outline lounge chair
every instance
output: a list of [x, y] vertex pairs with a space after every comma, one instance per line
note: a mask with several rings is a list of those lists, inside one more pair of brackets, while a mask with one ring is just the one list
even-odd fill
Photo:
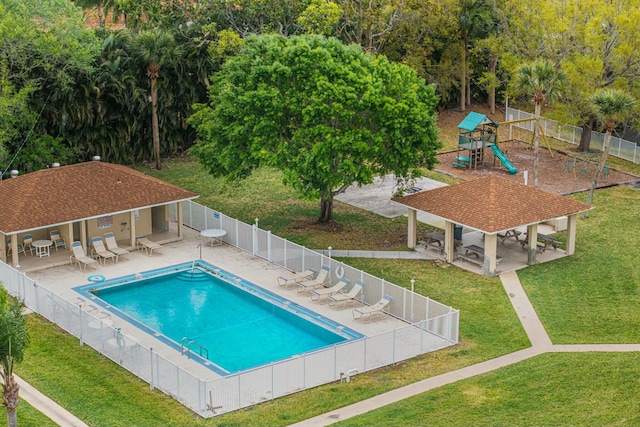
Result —
[[345, 287], [350, 283], [349, 279], [343, 278], [339, 282], [332, 286], [327, 288], [315, 289], [311, 290], [311, 300], [315, 301], [320, 299], [325, 296], [328, 297], [335, 294], [339, 293]]
[[53, 243], [54, 248], [55, 246], [56, 252], [58, 251], [58, 247], [63, 247], [67, 250], [66, 242], [62, 237], [60, 234], [59, 230], [53, 230], [49, 232], [50, 236], [50, 239]]
[[355, 308], [352, 310], [353, 318], [357, 320], [362, 318], [362, 317], [366, 316], [370, 319], [375, 315], [383, 312], [384, 308], [393, 300], [390, 296], [385, 295], [381, 300], [372, 305], [359, 308]]
[[330, 266], [323, 265], [318, 273], [315, 278], [303, 281], [297, 283], [298, 285], [298, 292], [303, 292], [317, 288], [324, 287], [325, 283], [329, 276], [330, 270]]
[[80, 269], [84, 271], [87, 265], [98, 263], [96, 260], [87, 256], [86, 255], [82, 246], [81, 242], [76, 241], [71, 244], [72, 254], [70, 257], [71, 263], [73, 264], [77, 263]]
[[101, 237], [91, 237], [92, 252], [92, 256], [97, 256], [99, 260], [102, 260], [102, 264], [104, 265], [107, 259], [113, 259], [115, 264], [119, 257], [113, 252], [109, 251], [105, 248], [104, 243]]
[[136, 237], [136, 245], [138, 250], [144, 250], [148, 255], [152, 255], [154, 250], [159, 250], [162, 246], [159, 244], [150, 240], [144, 236]]
[[328, 296], [329, 305], [334, 306], [340, 303], [344, 306], [348, 303], [357, 301], [356, 299], [362, 290], [364, 285], [362, 281], [357, 281], [355, 285], [346, 293], [340, 293]]
[[33, 238], [31, 234], [28, 234], [23, 236], [23, 247], [25, 254], [27, 250], [33, 255], [36, 248], [32, 246]]
[[283, 287], [287, 287], [298, 283], [302, 281], [311, 279], [317, 272], [315, 269], [310, 268], [305, 271], [293, 274], [291, 277], [283, 277], [281, 276], [277, 278], [278, 285]]
[[[122, 255], [129, 259], [129, 251], [118, 246], [117, 242], [113, 233], [106, 233], [104, 236], [104, 241], [105, 239], [106, 246], [109, 251], [114, 253], [118, 256]], [[116, 257], [116, 262], [118, 259]]]

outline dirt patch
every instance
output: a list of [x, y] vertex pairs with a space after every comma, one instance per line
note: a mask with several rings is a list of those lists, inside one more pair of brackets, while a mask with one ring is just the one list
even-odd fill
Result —
[[[528, 171], [528, 184], [533, 186], [533, 173], [534, 153], [528, 142], [512, 141], [499, 144], [506, 156], [517, 169], [517, 173], [512, 175], [503, 167], [490, 149], [485, 149], [484, 162], [474, 170], [460, 169], [452, 166], [459, 152], [455, 151], [438, 155], [440, 164], [436, 166], [436, 170], [466, 180], [477, 178], [483, 176], [495, 174], [523, 183], [524, 179], [524, 171]], [[584, 173], [580, 170], [571, 168], [573, 156], [556, 150], [549, 151], [543, 144], [539, 149], [539, 166], [538, 170], [539, 188], [559, 194], [567, 194], [579, 191], [588, 190], [592, 184], [595, 173], [594, 171]], [[616, 184], [637, 181], [639, 177], [609, 168], [608, 178], [602, 176], [598, 188]], [[468, 156], [468, 152], [462, 150], [459, 155]]]

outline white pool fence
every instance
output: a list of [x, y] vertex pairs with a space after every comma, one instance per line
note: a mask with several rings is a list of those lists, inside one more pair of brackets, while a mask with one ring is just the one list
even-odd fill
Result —
[[[80, 345], [87, 344], [156, 388], [170, 395], [203, 417], [211, 417], [324, 384], [344, 380], [347, 376], [372, 370], [453, 345], [458, 343], [459, 311], [438, 302], [339, 262], [317, 252], [287, 241], [253, 225], [247, 224], [193, 202], [183, 204], [184, 224], [196, 230], [213, 228], [224, 229], [227, 233], [223, 240], [227, 243], [292, 271], [298, 271], [330, 265], [333, 277], [338, 275], [350, 279], [351, 283], [360, 280], [365, 283], [362, 302], [373, 304], [386, 294], [393, 298], [389, 314], [408, 322], [407, 326], [366, 338], [340, 343], [328, 348], [304, 354], [298, 357], [229, 375], [215, 380], [203, 380], [163, 357], [151, 347], [147, 347], [103, 322], [98, 313], [90, 313], [74, 302], [68, 301], [9, 265], [0, 262], [0, 281], [11, 295], [23, 300], [27, 307], [53, 322], [80, 340]], [[177, 206], [172, 204], [170, 211], [172, 218], [177, 220]]]

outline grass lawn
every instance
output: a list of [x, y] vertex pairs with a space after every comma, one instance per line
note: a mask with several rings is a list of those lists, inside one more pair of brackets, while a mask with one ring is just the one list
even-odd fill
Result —
[[439, 426], [554, 426], [567, 425], [590, 426], [628, 426], [640, 424], [640, 402], [635, 398], [640, 392], [640, 359], [633, 353], [549, 353], [480, 376], [463, 380], [370, 412], [361, 416], [338, 423], [337, 426], [414, 426], [418, 425]]
[[[119, 425], [174, 426], [224, 425], [229, 426], [283, 426], [422, 379], [525, 348], [529, 344], [498, 278], [485, 278], [453, 267], [425, 261], [350, 259], [344, 261], [399, 285], [409, 286], [412, 277], [419, 293], [461, 310], [460, 345], [356, 377], [348, 384], [330, 384], [208, 420], [200, 419], [174, 400], [158, 392], [88, 347], [79, 347], [78, 341], [34, 315], [29, 324], [33, 343], [17, 373], [91, 426]], [[638, 364], [636, 354], [547, 354], [484, 376], [457, 383], [348, 421], [345, 425], [460, 425], [543, 424], [566, 425], [638, 424], [637, 411], [628, 397], [637, 395], [637, 390]], [[636, 284], [640, 283], [637, 268], [638, 204], [640, 192], [622, 187], [597, 191], [594, 203], [597, 207], [586, 220], [578, 222], [577, 256], [524, 270], [519, 275], [554, 342], [639, 342]], [[314, 224], [319, 205], [298, 200], [292, 192], [282, 186], [279, 172], [262, 168], [248, 180], [231, 185], [207, 175], [193, 159], [187, 157], [166, 162], [162, 171], [152, 174], [202, 195], [198, 202], [250, 223], [258, 216], [261, 227], [308, 247], [327, 248], [406, 249], [406, 218], [390, 220], [338, 203], [334, 211], [338, 226], [324, 227]], [[20, 425], [43, 425], [27, 415], [19, 420]], [[621, 418], [627, 412], [637, 418]]]

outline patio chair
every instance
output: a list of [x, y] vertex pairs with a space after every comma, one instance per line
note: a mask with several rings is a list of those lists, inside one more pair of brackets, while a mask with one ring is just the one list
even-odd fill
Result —
[[150, 240], [144, 236], [136, 237], [136, 245], [138, 250], [144, 250], [147, 255], [152, 255], [154, 250], [160, 250], [162, 246], [159, 244]]
[[[7, 256], [10, 256], [12, 253], [12, 249], [11, 244], [12, 240], [11, 239], [7, 239], [6, 241], [7, 249]], [[17, 255], [25, 253], [24, 245], [20, 243], [18, 243], [17, 246]]]
[[329, 276], [330, 270], [330, 266], [323, 265], [320, 271], [315, 278], [303, 281], [297, 283], [299, 288], [297, 288], [298, 292], [303, 292], [317, 288], [324, 287], [326, 281]]
[[31, 234], [27, 234], [23, 236], [23, 248], [26, 254], [27, 249], [33, 256], [35, 248], [35, 247], [32, 246], [33, 238]]
[[347, 303], [354, 302], [362, 290], [364, 285], [363, 281], [357, 281], [355, 285], [346, 293], [340, 293], [328, 296], [329, 304], [331, 306], [335, 306], [340, 303], [342, 303], [344, 308]]
[[82, 246], [81, 242], [76, 241], [71, 244], [72, 254], [70, 257], [71, 263], [73, 264], [77, 263], [80, 269], [83, 271], [85, 270], [87, 265], [95, 264], [99, 262], [87, 256], [86, 255]]
[[127, 250], [119, 247], [113, 233], [107, 233], [103, 236], [108, 250], [116, 254], [116, 261], [118, 260], [118, 256], [122, 255], [129, 259], [130, 252]]
[[107, 259], [113, 259], [115, 264], [118, 259], [118, 255], [110, 251], [105, 248], [104, 243], [101, 237], [91, 237], [92, 253], [92, 257], [98, 256], [98, 260], [102, 260], [102, 264], [104, 265]]
[[53, 243], [54, 248], [55, 247], [57, 253], [59, 247], [63, 247], [67, 249], [65, 238], [64, 240], [61, 235], [58, 229], [50, 231], [50, 239]]
[[385, 295], [381, 300], [372, 305], [359, 308], [355, 308], [352, 310], [353, 318], [357, 320], [367, 316], [370, 321], [374, 315], [378, 314], [383, 313], [384, 308], [394, 299], [389, 296]]
[[349, 279], [343, 278], [339, 282], [332, 286], [327, 288], [315, 289], [311, 291], [311, 300], [316, 301], [320, 299], [325, 296], [328, 297], [338, 293], [350, 283]]
[[315, 269], [310, 268], [305, 271], [293, 274], [291, 277], [285, 277], [281, 276], [277, 278], [278, 285], [284, 287], [288, 287], [292, 285], [296, 285], [298, 283], [302, 281], [311, 279], [317, 272]]

